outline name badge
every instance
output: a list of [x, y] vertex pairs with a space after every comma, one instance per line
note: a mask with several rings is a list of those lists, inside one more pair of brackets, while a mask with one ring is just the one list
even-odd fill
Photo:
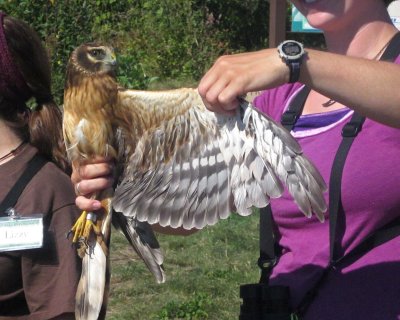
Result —
[[42, 247], [43, 243], [43, 214], [34, 214], [36, 215], [22, 217], [17, 215], [13, 215], [8, 217], [4, 217], [0, 218], [0, 252], [22, 250], [38, 248]]

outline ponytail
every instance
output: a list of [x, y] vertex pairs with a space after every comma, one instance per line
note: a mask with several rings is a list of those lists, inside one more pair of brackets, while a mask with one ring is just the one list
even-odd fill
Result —
[[71, 168], [66, 156], [65, 147], [62, 134], [62, 113], [53, 100], [49, 101], [49, 102], [38, 104], [37, 108], [29, 114], [29, 142], [38, 149], [38, 152], [53, 162], [69, 175], [71, 172]]
[[[19, 119], [18, 115], [22, 113], [29, 114], [28, 123], [24, 122], [24, 127], [14, 126], [19, 129], [19, 134], [22, 136], [38, 149], [40, 154], [44, 156], [68, 173], [70, 173], [70, 167], [68, 163], [62, 135], [62, 112], [56, 104], [51, 94], [51, 78], [50, 65], [46, 50], [42, 44], [41, 40], [35, 31], [28, 25], [22, 21], [16, 19], [3, 14], [3, 30], [6, 41], [3, 45], [4, 52], [9, 51], [12, 62], [15, 66], [17, 71], [13, 72], [21, 75], [25, 85], [16, 86], [12, 83], [8, 83], [7, 89], [13, 88], [13, 94], [7, 96], [7, 104], [3, 103], [4, 108], [0, 108], [0, 116], [9, 119]], [[25, 104], [27, 100], [32, 97], [36, 98], [37, 103], [37, 107], [33, 110], [29, 112]], [[7, 93], [11, 90], [1, 90]]]

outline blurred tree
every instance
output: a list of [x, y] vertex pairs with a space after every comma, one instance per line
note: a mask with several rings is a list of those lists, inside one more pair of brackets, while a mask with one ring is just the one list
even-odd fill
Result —
[[[263, 48], [268, 44], [268, 31], [269, 5], [267, 0], [150, 0], [0, 0], [0, 9], [27, 22], [34, 27], [46, 43], [52, 61], [54, 90], [58, 102], [62, 104], [65, 68], [70, 52], [77, 46], [84, 42], [95, 41], [102, 41], [114, 46], [117, 50], [120, 64], [119, 79], [124, 85], [134, 88], [147, 88], [150, 82], [156, 79], [163, 83], [174, 80], [192, 83], [198, 80], [219, 55]], [[307, 42], [310, 37], [319, 37], [294, 34], [293, 36]], [[318, 38], [311, 43], [321, 43]]]

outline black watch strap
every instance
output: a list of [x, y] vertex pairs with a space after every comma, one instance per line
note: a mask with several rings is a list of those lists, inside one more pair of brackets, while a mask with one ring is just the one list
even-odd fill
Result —
[[292, 61], [288, 62], [288, 65], [290, 70], [290, 74], [289, 83], [294, 83], [298, 81], [300, 76], [300, 70], [301, 62], [300, 60], [298, 61]]

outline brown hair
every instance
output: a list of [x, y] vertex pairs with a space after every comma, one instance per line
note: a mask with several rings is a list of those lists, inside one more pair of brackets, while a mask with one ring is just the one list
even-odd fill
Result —
[[[51, 92], [51, 69], [46, 50], [42, 44], [40, 39], [36, 32], [25, 23], [7, 15], [4, 19], [4, 33], [7, 41], [7, 45], [15, 64], [25, 81], [30, 92], [29, 98], [34, 97], [37, 103], [37, 107], [30, 111], [24, 104], [28, 101], [24, 101], [22, 108], [20, 101], [14, 101], [6, 97], [0, 97], [0, 116], [11, 123], [13, 129], [22, 138], [27, 140], [38, 149], [40, 153], [56, 164], [65, 171], [69, 171], [69, 165], [66, 156], [65, 148], [62, 135], [62, 115], [61, 111], [54, 101]], [[24, 113], [28, 116], [28, 120], [22, 116]], [[27, 94], [21, 92], [21, 96], [27, 96]]]

